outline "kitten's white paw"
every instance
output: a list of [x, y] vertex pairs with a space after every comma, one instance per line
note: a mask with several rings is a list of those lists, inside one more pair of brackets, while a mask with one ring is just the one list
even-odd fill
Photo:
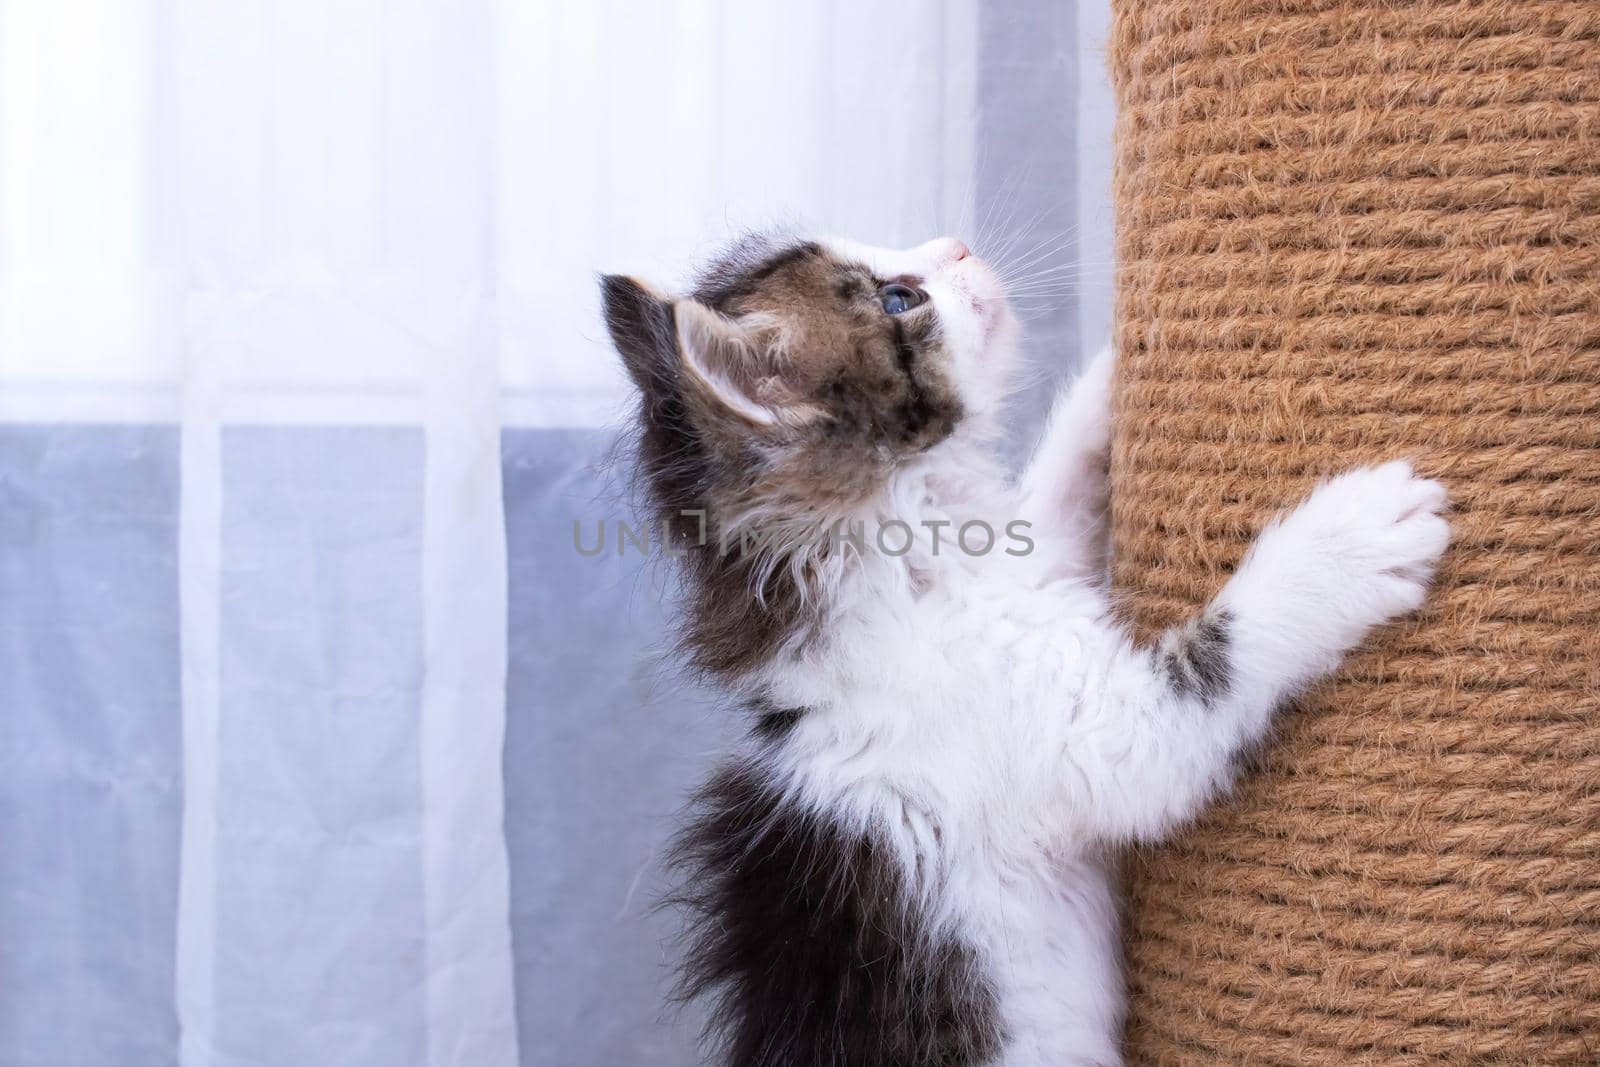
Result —
[[1111, 388], [1115, 362], [1112, 348], [1103, 350], [1057, 401], [1021, 487], [1025, 509], [1052, 525], [1077, 522], [1086, 514], [1104, 509], [1105, 479], [1111, 440]]
[[1438, 561], [1449, 543], [1450, 528], [1442, 513], [1448, 503], [1445, 488], [1438, 482], [1417, 477], [1408, 462], [1399, 461], [1347, 472], [1319, 486], [1306, 501], [1262, 534], [1237, 576], [1240, 593], [1281, 618], [1283, 625], [1303, 640], [1336, 657], [1354, 647], [1370, 629], [1421, 607]]
[[1111, 393], [1115, 364], [1114, 348], [1107, 347], [1098, 354], [1074, 383], [1067, 402], [1072, 422], [1082, 427], [1079, 447], [1082, 451], [1102, 455], [1109, 451], [1111, 434]]

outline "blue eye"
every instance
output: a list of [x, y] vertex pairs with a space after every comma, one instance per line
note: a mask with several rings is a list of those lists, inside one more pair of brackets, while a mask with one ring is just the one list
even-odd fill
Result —
[[880, 291], [880, 298], [884, 311], [892, 315], [899, 315], [925, 302], [927, 295], [920, 290], [898, 283], [890, 283], [883, 286]]

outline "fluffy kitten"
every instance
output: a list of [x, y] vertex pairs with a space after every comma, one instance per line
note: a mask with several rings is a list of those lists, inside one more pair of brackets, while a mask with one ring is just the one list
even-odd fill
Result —
[[1160, 838], [1225, 790], [1285, 699], [1332, 670], [1371, 628], [1417, 608], [1448, 537], [1443, 489], [1399, 462], [1337, 476], [1261, 534], [1245, 561], [1204, 611], [1152, 648], [1138, 647], [1112, 617], [1102, 580], [1110, 357], [1099, 358], [1057, 406], [1031, 468], [1012, 486], [991, 457], [1017, 327], [995, 274], [954, 239], [895, 253], [852, 243], [749, 238], [714, 263], [687, 297], [673, 298], [622, 276], [603, 278], [604, 311], [613, 339], [640, 394], [638, 463], [686, 576], [685, 644], [695, 664], [734, 691], [752, 713], [748, 740], [713, 773], [677, 849], [690, 925], [685, 992], [710, 999], [716, 1056], [732, 1065], [1116, 1064], [1124, 1001], [1111, 847]]

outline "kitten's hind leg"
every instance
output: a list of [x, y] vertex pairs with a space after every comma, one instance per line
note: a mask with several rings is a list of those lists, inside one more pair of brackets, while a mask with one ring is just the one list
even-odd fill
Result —
[[1085, 799], [1097, 831], [1111, 838], [1155, 838], [1194, 816], [1211, 797], [1231, 783], [1239, 754], [1267, 733], [1272, 712], [1289, 697], [1333, 670], [1372, 628], [1419, 608], [1449, 536], [1443, 486], [1415, 476], [1407, 463], [1397, 462], [1344, 474], [1320, 486], [1303, 504], [1264, 530], [1226, 586], [1197, 619], [1168, 633], [1156, 649], [1137, 649], [1124, 640], [1109, 662], [1095, 696], [1084, 701], [1072, 723], [1067, 749], [1091, 795]]
[[1096, 577], [1106, 568], [1108, 534], [1106, 473], [1111, 433], [1110, 391], [1115, 360], [1112, 349], [1103, 350], [1055, 402], [1042, 437], [1019, 485], [1022, 517], [1031, 521], [1046, 550], [1052, 553], [1053, 573], [1076, 577]]

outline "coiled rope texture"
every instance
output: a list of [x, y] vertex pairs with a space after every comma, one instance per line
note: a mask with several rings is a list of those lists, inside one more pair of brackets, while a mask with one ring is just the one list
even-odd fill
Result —
[[1118, 376], [1112, 474], [1115, 581], [1130, 615], [1146, 634], [1187, 617], [1215, 592], [1265, 519], [1333, 471], [1404, 455], [1450, 486], [1455, 539], [1424, 615], [1378, 634], [1332, 682], [1300, 701], [1235, 797], [1169, 846], [1144, 852], [1133, 863], [1127, 942], [1132, 997], [1127, 1056], [1135, 1064], [1600, 1063], [1600, 0], [1368, 3], [1327, 0], [1116, 0], [1112, 61], [1120, 98]]

